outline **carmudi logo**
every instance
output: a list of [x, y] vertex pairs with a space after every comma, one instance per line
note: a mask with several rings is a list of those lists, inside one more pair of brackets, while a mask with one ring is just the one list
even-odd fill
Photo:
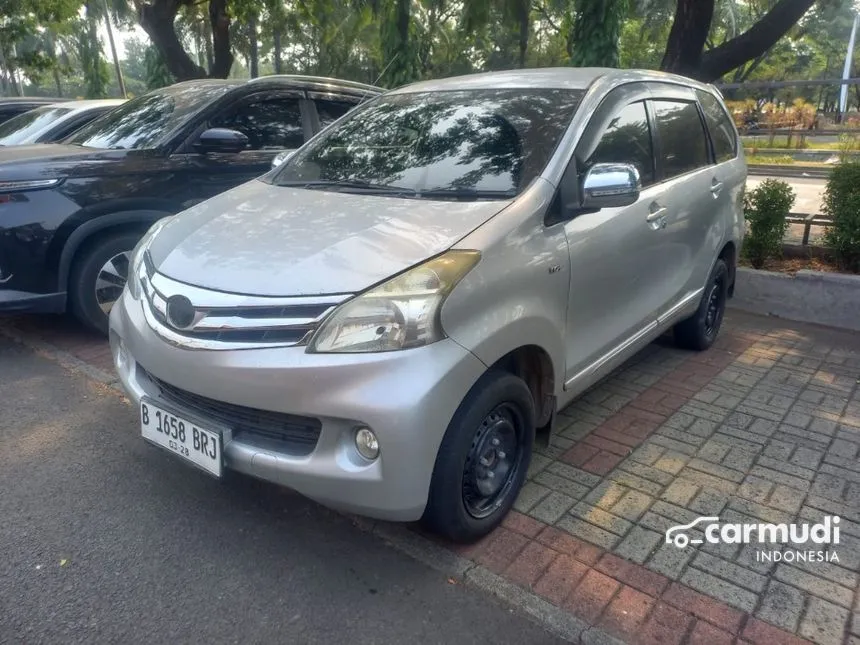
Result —
[[[812, 561], [839, 562], [838, 554], [827, 547], [840, 544], [839, 516], [825, 516], [821, 523], [778, 524], [770, 523], [721, 523], [718, 516], [706, 516], [697, 518], [688, 524], [672, 526], [666, 531], [665, 543], [683, 549], [692, 544], [739, 544], [767, 546], [756, 551], [756, 561]], [[805, 549], [797, 547], [810, 545], [816, 545], [819, 549]], [[790, 548], [779, 548], [783, 545]]]

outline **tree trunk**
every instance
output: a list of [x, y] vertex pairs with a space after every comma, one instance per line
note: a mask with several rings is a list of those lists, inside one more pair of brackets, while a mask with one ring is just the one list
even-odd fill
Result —
[[178, 82], [207, 76], [206, 71], [194, 62], [185, 50], [175, 30], [174, 21], [179, 8], [179, 0], [153, 0], [152, 4], [142, 4], [139, 9], [139, 23], [160, 53], [169, 71]]
[[258, 21], [256, 11], [253, 11], [249, 17], [247, 26], [249, 42], [249, 59], [250, 74], [251, 78], [257, 78], [259, 75], [259, 58], [257, 24]]
[[274, 71], [277, 75], [282, 73], [282, 62], [281, 58], [282, 54], [282, 45], [281, 41], [282, 37], [282, 33], [280, 28], [273, 29], [273, 59]]
[[207, 19], [202, 20], [204, 39], [203, 38], [206, 61], [206, 69], [209, 74], [211, 74], [214, 64], [214, 58], [212, 46], [212, 35], [211, 24]]
[[56, 94], [59, 99], [63, 96], [62, 91], [62, 83], [59, 71], [55, 64], [52, 70], [52, 72], [57, 94]]
[[788, 32], [814, 4], [815, 0], [780, 0], [766, 14], [747, 31], [719, 46], [702, 54], [700, 66], [695, 76], [699, 79], [708, 82], [715, 81], [742, 64], [763, 54], [776, 44], [778, 40]]
[[230, 20], [226, 5], [227, 0], [209, 0], [209, 13], [212, 31], [214, 58], [210, 76], [218, 78], [227, 78], [234, 60], [231, 49], [229, 32]]
[[519, 35], [518, 39], [519, 51], [519, 67], [524, 68], [526, 64], [526, 60], [529, 38], [531, 0], [520, 0], [517, 4], [516, 8], [517, 14], [516, 18], [519, 26]]
[[705, 44], [709, 33], [714, 11], [715, 0], [678, 0], [675, 14], [661, 66], [662, 70], [691, 76], [695, 76], [700, 68]]

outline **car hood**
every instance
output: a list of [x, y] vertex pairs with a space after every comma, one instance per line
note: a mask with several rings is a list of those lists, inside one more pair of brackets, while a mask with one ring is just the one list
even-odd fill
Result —
[[25, 180], [74, 176], [91, 174], [104, 164], [123, 160], [128, 151], [86, 148], [79, 146], [56, 144], [32, 144], [16, 146], [0, 146], [0, 181]]
[[504, 208], [509, 201], [432, 201], [274, 186], [255, 180], [195, 206], [171, 219], [153, 240], [148, 251], [157, 271], [175, 280], [218, 291], [261, 296], [311, 295], [359, 292], [446, 249]]

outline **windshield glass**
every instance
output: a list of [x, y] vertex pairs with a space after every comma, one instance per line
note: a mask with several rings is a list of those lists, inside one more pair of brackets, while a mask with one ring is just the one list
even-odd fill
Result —
[[163, 144], [173, 130], [185, 122], [186, 118], [216, 97], [225, 93], [230, 89], [230, 85], [205, 85], [192, 84], [175, 86], [147, 94], [131, 100], [99, 117], [68, 138], [65, 143], [94, 148], [125, 149], [151, 149]]
[[0, 124], [0, 145], [6, 146], [32, 143], [51, 125], [58, 119], [72, 110], [70, 108], [58, 107], [42, 107], [28, 111]]
[[340, 184], [343, 190], [386, 186], [412, 192], [454, 193], [506, 197], [516, 196], [543, 170], [570, 121], [584, 92], [572, 90], [489, 89], [388, 95], [357, 109], [343, 121], [306, 146], [284, 163], [272, 179], [275, 184], [323, 188]]

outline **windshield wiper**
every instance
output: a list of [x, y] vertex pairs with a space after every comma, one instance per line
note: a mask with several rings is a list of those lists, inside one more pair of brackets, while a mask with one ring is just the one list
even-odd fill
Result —
[[417, 196], [422, 198], [433, 199], [449, 199], [463, 201], [488, 200], [504, 200], [511, 199], [517, 195], [514, 191], [503, 191], [481, 190], [473, 188], [453, 188], [449, 189], [434, 189], [417, 191]]
[[391, 194], [395, 194], [409, 196], [413, 196], [418, 193], [413, 189], [369, 182], [340, 180], [293, 180], [291, 181], [279, 182], [279, 186], [306, 188], [310, 189], [319, 188], [339, 188], [349, 191], [356, 191], [372, 193]]

